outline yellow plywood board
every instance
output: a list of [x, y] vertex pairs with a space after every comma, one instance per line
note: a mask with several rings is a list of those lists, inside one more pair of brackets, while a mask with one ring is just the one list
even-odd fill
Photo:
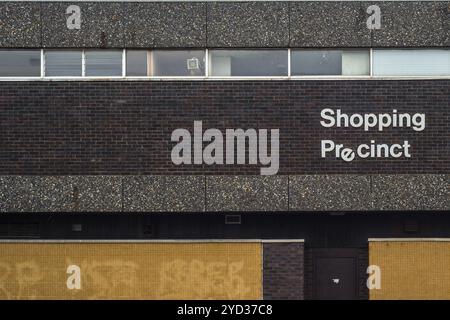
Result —
[[377, 290], [374, 289], [370, 290], [370, 299], [450, 299], [450, 242], [440, 241], [385, 241], [381, 242], [369, 242], [369, 260], [371, 265], [378, 265], [381, 269], [381, 289]]
[[[260, 243], [0, 243], [0, 299], [262, 299], [262, 260]], [[77, 271], [70, 270], [69, 266], [79, 267], [79, 278]], [[80, 280], [81, 289], [76, 289], [77, 280]]]

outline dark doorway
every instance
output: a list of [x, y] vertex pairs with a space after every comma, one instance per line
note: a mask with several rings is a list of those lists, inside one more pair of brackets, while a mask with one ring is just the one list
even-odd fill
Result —
[[364, 255], [366, 250], [357, 248], [353, 248], [337, 249], [332, 248], [328, 249], [310, 249], [307, 256], [310, 260], [311, 282], [311, 298], [321, 300], [347, 300], [360, 299], [364, 298], [360, 292], [361, 285], [364, 281], [364, 276], [360, 273], [365, 272], [364, 261]]

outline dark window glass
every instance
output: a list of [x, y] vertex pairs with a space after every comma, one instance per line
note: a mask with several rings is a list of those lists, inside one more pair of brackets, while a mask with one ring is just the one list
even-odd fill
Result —
[[101, 51], [85, 51], [85, 76], [122, 76], [122, 51], [111, 51], [103, 50]]
[[82, 76], [82, 51], [45, 51], [45, 76]]
[[144, 50], [127, 50], [126, 55], [126, 76], [145, 76], [150, 75], [148, 68], [148, 51]]
[[288, 57], [287, 50], [212, 50], [210, 53], [210, 75], [213, 76], [288, 76]]
[[173, 50], [156, 50], [152, 52], [153, 76], [205, 76], [205, 51], [201, 50], [191, 50], [187, 51]]
[[0, 50], [0, 77], [39, 77], [41, 72], [41, 55], [40, 50]]
[[322, 75], [336, 75], [353, 76], [370, 75], [370, 55], [369, 50], [356, 50], [350, 49], [348, 50], [293, 50], [291, 53], [291, 75], [295, 76]]
[[341, 75], [342, 71], [342, 55], [341, 51], [307, 50], [303, 50], [301, 51], [292, 51], [291, 62], [291, 75]]

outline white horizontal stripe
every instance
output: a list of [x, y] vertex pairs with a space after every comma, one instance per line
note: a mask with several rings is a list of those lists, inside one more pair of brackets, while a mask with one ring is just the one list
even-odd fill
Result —
[[[351, 2], [356, 0], [0, 0], [0, 2], [4, 1], [5, 2], [70, 2], [74, 3], [79, 2], [279, 2], [326, 2], [330, 1], [339, 2]], [[402, 1], [405, 2], [433, 2], [438, 0], [389, 0], [388, 2]], [[372, 0], [357, 0], [362, 2], [375, 2]]]
[[137, 240], [129, 239], [111, 239], [106, 240], [102, 239], [89, 239], [91, 240], [83, 239], [26, 239], [28, 240], [20, 239], [0, 239], [0, 243], [132, 243], [200, 243], [296, 243], [300, 242], [302, 243], [305, 241], [302, 239], [143, 239], [135, 239]]
[[368, 241], [371, 242], [402, 242], [400, 241], [409, 242], [450, 242], [450, 238], [369, 238]]
[[450, 76], [356, 76], [302, 76], [282, 77], [124, 77], [118, 76], [116, 77], [47, 77], [43, 78], [37, 77], [0, 77], [0, 82], [7, 81], [106, 81], [104, 80], [111, 81], [280, 81], [284, 80], [295, 81], [320, 80], [339, 80], [343, 81], [348, 80], [450, 80]]

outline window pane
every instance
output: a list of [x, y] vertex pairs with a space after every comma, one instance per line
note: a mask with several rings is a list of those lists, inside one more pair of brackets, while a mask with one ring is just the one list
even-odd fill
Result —
[[210, 52], [210, 75], [215, 76], [287, 76], [288, 72], [288, 55], [286, 50], [214, 50]]
[[370, 55], [368, 50], [297, 50], [292, 51], [291, 62], [291, 74], [294, 75], [369, 75], [370, 71], [369, 67], [370, 61]]
[[150, 75], [148, 68], [148, 51], [144, 50], [127, 50], [126, 55], [126, 76], [145, 76]]
[[292, 51], [291, 64], [291, 75], [341, 75], [342, 67], [342, 55], [341, 51], [309, 50], [305, 50], [301, 51]]
[[45, 51], [45, 76], [82, 76], [82, 51]]
[[0, 76], [5, 77], [23, 76], [36, 77], [40, 77], [41, 60], [41, 56], [40, 50], [0, 50]]
[[370, 54], [368, 50], [364, 50], [360, 51], [356, 50], [344, 50], [342, 53], [342, 75], [351, 76], [366, 75], [370, 75]]
[[85, 62], [86, 66], [85, 75], [88, 76], [122, 76], [122, 51], [104, 51], [86, 51], [85, 56]]
[[373, 50], [373, 74], [377, 76], [385, 75], [386, 76], [441, 76], [450, 75], [450, 50], [444, 50]]
[[161, 50], [152, 51], [153, 73], [154, 76], [205, 76], [205, 51], [201, 50], [182, 51], [168, 50], [165, 51]]

